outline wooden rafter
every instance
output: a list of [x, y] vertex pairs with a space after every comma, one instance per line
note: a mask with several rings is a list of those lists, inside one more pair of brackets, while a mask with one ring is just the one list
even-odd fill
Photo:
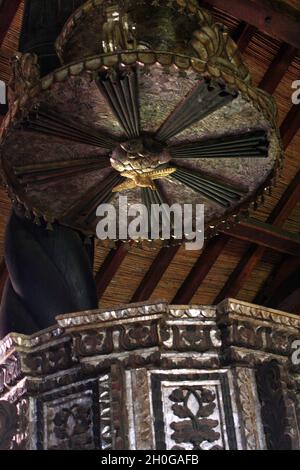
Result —
[[21, 0], [5, 0], [1, 7], [0, 8], [0, 19], [1, 17], [0, 26], [0, 48], [2, 44], [5, 37], [14, 18], [21, 3]]
[[262, 305], [269, 306], [277, 291], [284, 282], [295, 272], [300, 269], [300, 258], [296, 258], [292, 256], [284, 256], [280, 263], [274, 267], [273, 271], [263, 285], [261, 289], [255, 298], [253, 302]]
[[[243, 286], [261, 259], [265, 251], [264, 247], [253, 244], [249, 248], [245, 256], [241, 258], [240, 262], [227, 281], [225, 285], [215, 300], [216, 304], [220, 302], [225, 298], [230, 297], [236, 297]], [[286, 220], [299, 200], [300, 182], [300, 170], [275, 208], [268, 220], [269, 223], [279, 226]], [[235, 230], [239, 230], [238, 226]]]
[[269, 223], [265, 223], [249, 218], [229, 229], [225, 229], [223, 233], [227, 234], [234, 238], [258, 245], [259, 247], [268, 248], [277, 252], [288, 254], [295, 257], [300, 257], [300, 236], [274, 226]]
[[115, 275], [120, 267], [127, 254], [127, 249], [123, 243], [119, 243], [116, 249], [112, 249], [107, 256], [95, 277], [96, 286], [97, 290], [98, 298], [100, 300]]
[[213, 266], [216, 260], [220, 255], [224, 248], [228, 242], [229, 238], [224, 235], [222, 236], [213, 238], [207, 245], [198, 259], [196, 263], [175, 296], [172, 302], [174, 304], [188, 304], [191, 300], [197, 291], [200, 285], [203, 281]]
[[232, 34], [233, 41], [234, 40], [238, 46], [240, 52], [243, 53], [247, 48], [252, 38], [256, 32], [257, 28], [245, 22], [243, 22], [238, 26], [237, 30]]
[[287, 71], [295, 56], [296, 52], [296, 48], [284, 43], [279, 50], [272, 63], [268, 69], [259, 86], [261, 88], [267, 92], [273, 94], [283, 77]]
[[268, 218], [268, 223], [278, 226], [282, 225], [284, 223], [291, 213], [300, 199], [300, 169], [287, 189], [271, 214]]
[[131, 302], [138, 302], [148, 300], [153, 292], [159, 283], [165, 272], [173, 260], [179, 250], [179, 246], [175, 246], [168, 248], [166, 247], [161, 249], [156, 257], [137, 290], [132, 298]]
[[298, 131], [300, 127], [300, 105], [293, 105], [290, 110], [283, 123], [281, 127], [281, 133], [284, 147], [287, 148], [290, 144]]
[[273, 37], [289, 44], [300, 49], [300, 37], [299, 33], [300, 23], [300, 13], [299, 9], [293, 8], [284, 0], [273, 0], [272, 2], [268, 0], [216, 0], [205, 0], [204, 4], [209, 5], [219, 10], [224, 11], [232, 16], [250, 24], [259, 30]]
[[261, 259], [265, 251], [265, 247], [258, 247], [255, 245], [251, 245], [247, 252], [241, 259], [237, 266], [233, 272], [229, 277], [225, 285], [214, 301], [215, 304], [219, 303], [220, 301], [230, 297], [235, 298], [238, 294], [241, 289]]

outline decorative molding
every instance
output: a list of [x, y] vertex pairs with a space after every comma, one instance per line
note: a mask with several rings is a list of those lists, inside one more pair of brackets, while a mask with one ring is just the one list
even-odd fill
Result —
[[100, 418], [100, 444], [101, 450], [106, 451], [112, 449], [112, 440], [113, 436], [112, 432], [111, 413], [112, 413], [111, 406], [111, 384], [109, 375], [103, 375], [99, 380], [99, 402], [100, 408], [99, 412]]
[[211, 319], [213, 322], [216, 318], [216, 307], [208, 306], [201, 307], [197, 306], [190, 306], [170, 305], [168, 308], [169, 317], [182, 319], [184, 318], [197, 319], [197, 321], [202, 320], [206, 321]]
[[245, 446], [246, 450], [261, 450], [265, 449], [265, 441], [264, 437], [257, 392], [255, 380], [255, 374], [253, 369], [237, 367], [234, 370], [234, 374], [237, 386], [237, 396], [240, 403], [240, 413], [242, 424], [241, 428], [245, 438]]
[[140, 303], [128, 305], [119, 308], [115, 310], [106, 310], [104, 309], [91, 312], [82, 312], [60, 316], [57, 319], [59, 326], [63, 328], [69, 328], [86, 325], [91, 325], [103, 322], [119, 322], [120, 320], [134, 318], [150, 316], [156, 314], [160, 315], [166, 312], [168, 308], [167, 304], [162, 302], [151, 304], [143, 302], [145, 303]]
[[217, 306], [217, 311], [218, 321], [220, 322], [224, 319], [238, 317], [246, 318], [247, 317], [253, 320], [268, 322], [285, 327], [290, 327], [294, 329], [300, 329], [300, 320], [299, 316], [271, 309], [232, 299], [227, 299]]
[[75, 448], [113, 450], [136, 449], [183, 450], [204, 449], [265, 449], [265, 439], [271, 448], [300, 448], [298, 421], [300, 399], [297, 369], [290, 363], [291, 343], [300, 336], [294, 316], [241, 302], [230, 300], [216, 307], [202, 306], [170, 306], [164, 302], [153, 304], [136, 304], [112, 310], [103, 310], [66, 315], [58, 319], [60, 325], [30, 337], [11, 334], [0, 345], [0, 398], [16, 405], [18, 416], [10, 446], [17, 449], [70, 449]]
[[153, 419], [150, 400], [150, 386], [147, 368], [141, 368], [134, 370], [126, 371], [127, 408], [129, 427], [129, 447], [133, 450], [151, 450], [155, 449], [154, 445], [153, 428]]

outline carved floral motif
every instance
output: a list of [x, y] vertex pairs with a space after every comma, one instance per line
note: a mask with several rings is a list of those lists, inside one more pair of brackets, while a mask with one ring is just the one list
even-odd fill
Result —
[[[181, 419], [180, 421], [171, 423], [171, 428], [175, 431], [172, 435], [173, 440], [178, 444], [187, 443], [191, 443], [194, 450], [203, 450], [201, 444], [206, 441], [212, 444], [220, 438], [220, 434], [214, 430], [219, 426], [218, 420], [210, 418], [214, 413], [216, 406], [216, 395], [210, 389], [203, 387], [196, 388], [192, 387], [180, 388], [173, 391], [169, 398], [175, 403], [172, 407], [174, 415]], [[210, 450], [221, 450], [220, 445], [212, 446]]]

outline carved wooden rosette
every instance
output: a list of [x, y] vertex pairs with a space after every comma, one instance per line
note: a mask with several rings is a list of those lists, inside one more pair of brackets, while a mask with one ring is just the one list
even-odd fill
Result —
[[300, 336], [300, 319], [295, 316], [240, 302], [230, 300], [216, 307], [170, 306], [163, 302], [155, 304], [135, 304], [108, 311], [102, 310], [67, 315], [57, 318], [58, 326], [31, 337], [12, 334], [0, 343], [0, 398], [16, 405], [18, 422], [10, 439], [8, 448], [47, 449], [113, 449], [208, 450], [231, 449], [299, 448], [299, 393], [300, 385], [298, 371], [289, 362], [293, 340]]

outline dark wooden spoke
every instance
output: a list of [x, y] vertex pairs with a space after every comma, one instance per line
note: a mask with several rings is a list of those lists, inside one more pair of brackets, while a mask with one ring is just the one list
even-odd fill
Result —
[[263, 158], [268, 156], [268, 150], [269, 144], [266, 132], [262, 130], [252, 132], [242, 135], [229, 136], [216, 139], [205, 140], [197, 142], [183, 144], [176, 146], [170, 147], [169, 151], [173, 158], [177, 159], [196, 158], [240, 158], [244, 157]]
[[87, 227], [94, 222], [96, 218], [96, 212], [99, 205], [109, 203], [114, 196], [113, 189], [125, 180], [117, 171], [112, 170], [108, 177], [103, 181], [96, 184], [88, 191], [83, 195], [80, 198], [67, 213], [64, 218], [64, 222], [71, 225], [79, 222]]
[[[151, 239], [151, 226], [152, 221], [161, 227], [161, 222], [162, 218], [167, 226], [170, 227], [171, 233], [172, 235], [173, 231], [173, 224], [170, 216], [170, 212], [163, 206], [166, 202], [158, 186], [157, 186], [155, 191], [149, 188], [142, 188], [142, 200], [143, 204], [147, 207], [149, 219], [148, 218], [149, 228], [149, 239]], [[154, 205], [159, 205], [161, 211], [159, 214], [152, 210]]]
[[150, 190], [152, 193], [152, 189], [142, 188], [141, 192], [142, 202], [147, 209], [148, 213], [148, 235], [149, 241], [151, 238], [151, 205], [152, 205], [150, 197]]
[[207, 80], [202, 80], [192, 91], [179, 105], [162, 126], [156, 136], [157, 140], [164, 142], [179, 134], [184, 130], [232, 101], [237, 95], [227, 89], [222, 85], [213, 83]]
[[55, 162], [46, 162], [37, 164], [14, 167], [14, 171], [18, 178], [21, 184], [25, 185], [26, 187], [41, 186], [50, 183], [55, 183], [70, 177], [79, 176], [88, 173], [106, 168], [110, 166], [110, 160], [108, 156], [103, 157], [98, 157], [75, 160], [70, 160]]
[[215, 178], [197, 172], [193, 170], [186, 169], [181, 167], [177, 167], [177, 171], [170, 176], [197, 192], [206, 198], [224, 207], [229, 207], [233, 203], [239, 201], [241, 198], [247, 191], [246, 189], [227, 184]]
[[139, 96], [138, 68], [130, 71], [118, 72], [113, 76], [108, 73], [100, 73], [97, 82], [97, 84], [101, 92], [106, 98], [112, 110], [129, 138], [137, 138], [140, 134]]
[[77, 122], [69, 120], [53, 110], [47, 108], [41, 107], [38, 109], [30, 113], [27, 118], [23, 121], [22, 126], [23, 129], [37, 132], [48, 135], [65, 139], [71, 141], [94, 146], [108, 150], [112, 150], [116, 145], [116, 141], [111, 137], [100, 132], [91, 129], [82, 125]]

